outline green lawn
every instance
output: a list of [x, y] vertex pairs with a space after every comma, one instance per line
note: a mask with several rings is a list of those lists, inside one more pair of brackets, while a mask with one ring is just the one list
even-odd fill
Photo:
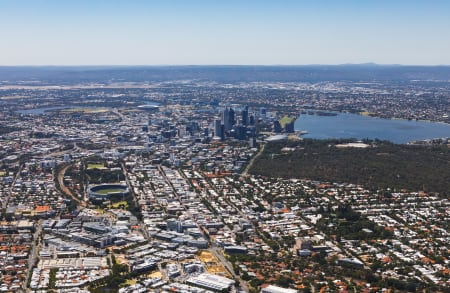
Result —
[[125, 191], [122, 189], [114, 188], [110, 188], [112, 189], [102, 189], [95, 192], [99, 194], [105, 195], [109, 193], [120, 193]]
[[121, 202], [113, 203], [112, 206], [113, 208], [117, 208], [121, 205], [123, 205], [125, 208], [126, 210], [128, 207], [128, 203], [125, 201], [119, 201]]
[[286, 116], [282, 117], [279, 121], [279, 122], [282, 128], [284, 128], [287, 123], [291, 123], [294, 119], [295, 121], [295, 119], [288, 116]]
[[81, 108], [77, 108], [63, 109], [62, 112], [72, 113], [73, 112], [82, 112], [87, 114], [92, 113], [100, 113], [107, 112], [108, 110], [108, 108], [97, 107], [91, 108], [87, 108], [79, 107]]
[[93, 164], [89, 163], [87, 168], [88, 170], [97, 169], [103, 169], [105, 168], [103, 164]]

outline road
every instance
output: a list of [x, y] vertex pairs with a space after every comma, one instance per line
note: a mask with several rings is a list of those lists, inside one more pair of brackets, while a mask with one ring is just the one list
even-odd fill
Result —
[[79, 147], [75, 142], [73, 148], [64, 150], [58, 151], [53, 152], [39, 155], [38, 157], [44, 158], [47, 157], [57, 157], [61, 156], [65, 154], [78, 152], [79, 153], [88, 151], [87, 149]]
[[256, 158], [258, 158], [263, 152], [265, 148], [265, 144], [263, 144], [260, 149], [258, 153], [254, 156], [253, 157], [247, 165], [241, 175], [241, 177], [246, 177], [248, 172], [252, 166]]
[[[220, 249], [215, 246], [214, 243], [210, 243], [210, 251], [215, 255], [218, 260], [227, 270], [233, 277], [234, 279], [239, 281], [240, 286], [244, 292], [249, 292], [248, 287], [246, 282], [239, 277], [241, 276], [236, 275], [232, 266], [228, 261], [222, 254]], [[160, 172], [166, 181], [171, 187], [174, 194], [180, 202], [189, 218], [193, 219], [193, 215], [191, 214], [189, 210], [183, 203], [183, 202], [179, 196], [171, 181], [167, 176], [162, 167], [158, 167]], [[197, 224], [198, 229], [200, 230], [206, 240], [207, 238], [202, 228]], [[185, 176], [183, 172], [179, 172], [187, 183], [188, 184], [189, 180]]]
[[131, 196], [132, 194], [133, 201], [134, 201], [136, 206], [138, 206], [138, 199], [135, 193], [134, 192], [133, 186], [129, 180], [128, 175], [127, 169], [124, 163], [125, 162], [121, 162], [122, 171], [124, 175], [126, 183], [130, 191]]
[[30, 251], [28, 263], [28, 273], [26, 277], [26, 279], [23, 285], [23, 289], [26, 289], [30, 276], [30, 273], [37, 259], [37, 255], [39, 250], [40, 243], [39, 242], [39, 236], [42, 230], [42, 225], [41, 227], [42, 220], [38, 220], [40, 221], [36, 222], [35, 232], [33, 235], [33, 243]]
[[74, 195], [73, 194], [65, 185], [64, 183], [64, 179], [65, 173], [70, 166], [71, 165], [67, 165], [59, 171], [56, 175], [59, 185], [59, 187], [62, 193], [68, 195], [80, 205], [83, 207], [86, 207], [86, 202], [81, 200]]
[[246, 281], [242, 280], [239, 275], [236, 275], [232, 266], [228, 261], [223, 255], [220, 249], [214, 246], [210, 248], [210, 250], [215, 256], [224, 266], [229, 272], [233, 277], [234, 279], [239, 281], [240, 287], [242, 291], [249, 292], [249, 289], [247, 284]]
[[13, 191], [14, 186], [23, 168], [23, 165], [20, 165], [18, 170], [14, 177], [12, 182], [9, 188], [9, 190], [8, 194], [2, 201], [2, 208], [6, 208], [5, 209], [8, 207], [9, 199]]

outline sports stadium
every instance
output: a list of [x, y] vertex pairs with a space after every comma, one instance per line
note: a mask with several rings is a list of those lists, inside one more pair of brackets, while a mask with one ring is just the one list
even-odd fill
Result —
[[115, 198], [122, 198], [128, 195], [130, 191], [127, 185], [119, 184], [103, 184], [99, 185], [94, 185], [89, 187], [88, 190], [88, 195], [90, 200], [97, 201], [101, 201], [108, 200], [114, 197]]

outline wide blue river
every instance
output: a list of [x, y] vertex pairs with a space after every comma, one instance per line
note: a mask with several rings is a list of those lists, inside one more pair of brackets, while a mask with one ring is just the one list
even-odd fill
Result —
[[325, 139], [336, 138], [377, 139], [390, 141], [399, 144], [403, 144], [411, 141], [438, 138], [450, 137], [450, 124], [438, 123], [423, 121], [396, 120], [376, 118], [354, 114], [346, 113], [337, 113], [337, 116], [322, 116], [305, 114], [301, 114], [295, 122], [295, 130], [309, 132], [302, 137], [309, 138]]

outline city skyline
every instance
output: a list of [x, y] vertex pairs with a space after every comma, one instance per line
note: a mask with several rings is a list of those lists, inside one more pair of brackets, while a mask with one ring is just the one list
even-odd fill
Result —
[[443, 1], [424, 2], [420, 1], [379, 1], [375, 2], [363, 1], [315, 1], [310, 3], [298, 1], [136, 1], [94, 1], [61, 2], [57, 1], [1, 1], [0, 6], [0, 29], [3, 44], [0, 57], [0, 66], [29, 65], [292, 65], [366, 63], [415, 65], [450, 65], [450, 40], [445, 37], [450, 27], [450, 3]]

